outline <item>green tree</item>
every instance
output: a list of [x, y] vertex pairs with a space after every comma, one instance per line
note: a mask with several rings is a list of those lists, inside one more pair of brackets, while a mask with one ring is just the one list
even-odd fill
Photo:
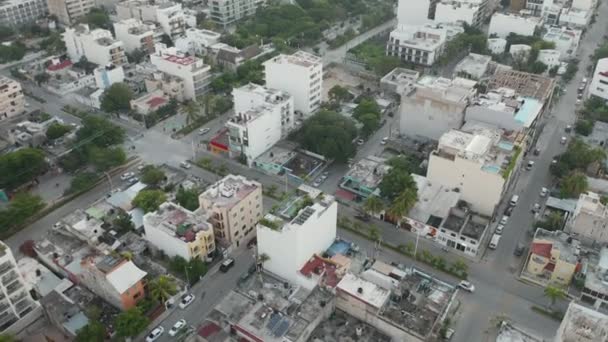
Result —
[[133, 98], [133, 93], [131, 89], [124, 83], [114, 83], [105, 91], [102, 97], [101, 105], [101, 109], [107, 112], [111, 112], [128, 111], [130, 108], [130, 102]]
[[587, 178], [583, 172], [577, 171], [573, 171], [568, 175], [561, 180], [560, 185], [560, 196], [564, 198], [578, 198], [581, 193], [587, 191], [588, 185]]
[[118, 336], [123, 338], [134, 337], [144, 331], [147, 327], [149, 323], [149, 319], [145, 317], [139, 308], [135, 307], [125, 311], [119, 314], [116, 318], [114, 322], [114, 327]]
[[463, 260], [459, 259], [455, 261], [451, 266], [452, 271], [459, 274], [466, 274], [468, 271], [468, 266]]
[[366, 138], [370, 136], [378, 129], [380, 125], [380, 121], [379, 117], [375, 114], [371, 113], [369, 113], [359, 117], [358, 121], [363, 125], [361, 129], [361, 135]]
[[347, 161], [355, 152], [355, 148], [353, 142], [357, 135], [357, 130], [353, 121], [335, 112], [327, 111], [322, 110], [304, 122], [300, 130], [294, 134], [294, 138], [306, 149], [342, 163]]
[[159, 190], [141, 190], [132, 201], [133, 205], [142, 209], [147, 213], [157, 210], [160, 205], [166, 201], [166, 195], [163, 191]]
[[110, 18], [108, 14], [104, 9], [100, 8], [92, 8], [88, 14], [84, 18], [83, 16], [82, 22], [88, 24], [92, 28], [99, 28], [108, 29], [108, 30], [112, 28], [112, 23]]
[[49, 37], [45, 39], [40, 43], [40, 47], [46, 51], [50, 55], [57, 55], [66, 52], [66, 47], [62, 37], [61, 33], [57, 32], [52, 32]]
[[0, 63], [5, 63], [13, 61], [18, 61], [22, 59], [25, 55], [27, 50], [24, 44], [18, 41], [10, 43], [9, 45], [0, 45]]
[[98, 173], [85, 171], [86, 172], [79, 172], [71, 179], [70, 183], [70, 187], [66, 190], [66, 194], [70, 194], [85, 190], [94, 185], [98, 181], [99, 177]]
[[347, 88], [343, 87], [339, 85], [335, 85], [330, 89], [328, 93], [330, 100], [340, 103], [344, 101], [349, 99], [351, 97], [350, 93]]
[[261, 282], [263, 282], [263, 274], [264, 264], [270, 260], [270, 256], [266, 253], [262, 253], [257, 255], [257, 265], [256, 269]]
[[177, 287], [175, 283], [174, 279], [164, 275], [162, 275], [148, 284], [149, 290], [151, 296], [162, 303], [166, 302], [169, 298], [177, 293]]
[[578, 119], [575, 125], [575, 129], [576, 133], [581, 135], [586, 136], [590, 135], [593, 131], [594, 123], [593, 121], [584, 119], [580, 119], [579, 121]]
[[413, 188], [409, 187], [405, 189], [393, 200], [389, 210], [390, 215], [396, 217], [394, 218], [399, 219], [408, 213], [411, 208], [416, 204], [417, 200], [417, 188], [414, 182]]
[[67, 133], [71, 131], [71, 126], [65, 125], [55, 122], [54, 122], [47, 128], [46, 135], [47, 139], [53, 140], [62, 137]]
[[595, 162], [600, 162], [606, 158], [606, 152], [600, 148], [592, 148], [581, 140], [577, 139], [573, 139], [569, 144], [566, 152], [558, 156], [556, 164], [552, 164], [550, 169], [552, 174], [560, 178], [564, 177], [573, 171], [578, 170], [585, 170], [590, 165]]
[[91, 143], [99, 147], [107, 147], [123, 143], [125, 135], [124, 129], [112, 123], [108, 119], [98, 116], [86, 115], [82, 120], [82, 126], [76, 133], [76, 137], [77, 145], [82, 144]]
[[95, 166], [97, 170], [104, 171], [117, 166], [124, 164], [126, 161], [126, 155], [122, 147], [117, 147], [101, 148], [94, 146], [90, 146], [87, 150], [89, 161]]
[[197, 102], [193, 100], [187, 103], [184, 107], [184, 111], [186, 112], [186, 123], [188, 124], [197, 121], [197, 120], [200, 116], [200, 112], [201, 108], [198, 102]]
[[563, 217], [560, 212], [556, 211], [551, 211], [547, 217], [542, 221], [540, 221], [536, 222], [535, 226], [538, 227], [551, 231], [559, 230], [562, 228], [563, 224]]
[[42, 84], [47, 83], [50, 78], [50, 76], [48, 73], [44, 72], [37, 74], [34, 76], [34, 80], [35, 80], [38, 86], [39, 86]]
[[147, 55], [146, 51], [142, 49], [135, 49], [130, 53], [126, 53], [127, 59], [129, 63], [136, 64], [143, 62]]
[[416, 183], [408, 171], [400, 168], [392, 167], [387, 174], [385, 174], [382, 180], [379, 185], [380, 192], [382, 196], [390, 201], [392, 201], [396, 198], [402, 193], [406, 190], [412, 190], [415, 194], [417, 190], [417, 186]]
[[4, 41], [9, 39], [13, 36], [15, 32], [14, 31], [11, 27], [2, 25], [1, 27], [0, 25], [0, 40]]
[[0, 334], [0, 342], [17, 342], [17, 340], [13, 335], [9, 334]]
[[552, 308], [558, 300], [561, 300], [566, 298], [566, 294], [563, 289], [560, 288], [556, 286], [548, 285], [544, 290], [544, 296], [550, 300], [550, 307]]
[[364, 203], [363, 208], [365, 212], [370, 213], [374, 215], [382, 211], [384, 207], [384, 203], [379, 197], [372, 195], [367, 198]]
[[104, 342], [106, 338], [106, 332], [105, 327], [98, 321], [94, 320], [89, 322], [87, 325], [77, 331], [77, 334], [75, 340], [77, 342]]
[[27, 193], [17, 193], [9, 203], [8, 208], [0, 210], [0, 230], [7, 230], [21, 225], [34, 215], [44, 208], [45, 204], [42, 199], [38, 196]]
[[135, 227], [132, 221], [131, 215], [121, 209], [119, 209], [117, 214], [112, 222], [113, 228], [121, 232], [126, 232], [131, 231], [135, 229]]
[[19, 150], [0, 155], [0, 188], [11, 190], [25, 183], [33, 180], [47, 170], [48, 166], [46, 160], [44, 152], [40, 149], [28, 148], [24, 148]]
[[199, 207], [198, 196], [199, 192], [195, 189], [189, 189], [187, 190], [180, 186], [177, 191], [175, 201], [183, 207], [191, 211], [195, 210]]
[[141, 181], [145, 184], [152, 186], [158, 186], [166, 177], [164, 171], [158, 167], [152, 165], [148, 165], [143, 168], [141, 176]]
[[381, 236], [379, 231], [377, 227], [372, 225], [369, 229], [369, 238], [373, 241], [379, 241]]

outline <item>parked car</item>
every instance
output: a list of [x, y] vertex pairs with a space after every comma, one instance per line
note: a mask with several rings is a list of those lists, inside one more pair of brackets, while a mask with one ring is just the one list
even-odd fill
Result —
[[171, 336], [174, 336], [187, 325], [186, 321], [183, 319], [181, 319], [177, 321], [170, 330], [168, 334]]
[[235, 263], [235, 260], [231, 258], [228, 258], [221, 264], [219, 270], [224, 273], [226, 273], [229, 269], [233, 267]]
[[388, 139], [388, 137], [384, 137], [381, 141], [381, 145], [385, 145], [387, 143]]
[[568, 133], [570, 133], [572, 129], [572, 125], [567, 125], [565, 128], [565, 132]]
[[548, 189], [544, 187], [542, 187], [540, 193], [540, 197], [545, 197], [548, 193]]
[[252, 248], [255, 246], [257, 246], [257, 237], [254, 237], [250, 239], [247, 244], [247, 248], [251, 249]]
[[475, 289], [475, 286], [471, 283], [468, 281], [463, 280], [457, 285], [461, 288], [471, 293], [473, 293]]
[[164, 333], [164, 328], [161, 326], [157, 326], [146, 338], [146, 342], [152, 342], [156, 340]]
[[532, 208], [532, 213], [536, 213], [535, 214], [539, 212], [541, 208], [540, 204], [536, 203], [535, 203]]
[[508, 221], [509, 217], [510, 216], [503, 215], [500, 221], [500, 224], [506, 225]]
[[504, 215], [509, 216], [511, 215], [514, 208], [515, 207], [510, 206], [506, 208], [504, 214]]
[[365, 222], [369, 222], [370, 220], [370, 216], [367, 214], [358, 214], [354, 216], [357, 219]]
[[359, 139], [355, 142], [358, 143], [356, 144], [360, 146], [364, 144], [364, 140], [363, 139]]
[[120, 178], [121, 178], [121, 180], [125, 181], [135, 176], [136, 175], [132, 172], [127, 172], [123, 174], [122, 174]]
[[501, 235], [504, 229], [504, 225], [500, 224], [496, 227], [495, 233]]
[[320, 186], [322, 182], [321, 179], [316, 179], [313, 183], [312, 185], [315, 187], [319, 187]]
[[132, 177], [128, 179], [128, 183], [130, 184], [134, 184], [138, 182], [140, 180], [136, 177]]
[[449, 329], [446, 329], [443, 337], [445, 341], [450, 341], [455, 332], [455, 330], [451, 328], [447, 328]]
[[203, 135], [209, 132], [210, 130], [210, 128], [202, 128], [200, 129], [199, 130], [199, 135]]
[[532, 169], [535, 163], [534, 161], [528, 161], [527, 165], [526, 166], [526, 170], [528, 170], [528, 171]]
[[518, 243], [514, 251], [514, 255], [517, 256], [521, 256], [523, 255], [525, 250], [525, 246], [523, 244], [519, 243]]
[[560, 140], [561, 145], [562, 144], [566, 144], [567, 140], [567, 137], [563, 136], [562, 136]]
[[181, 309], [184, 309], [192, 303], [195, 299], [195, 295], [193, 294], [185, 294], [187, 295], [183, 295], [181, 300], [179, 306]]
[[180, 167], [184, 168], [185, 169], [189, 169], [191, 168], [191, 164], [187, 163], [189, 162], [184, 161], [180, 163]]
[[541, 150], [539, 148], [535, 148], [534, 152], [532, 153], [536, 156], [540, 155]]

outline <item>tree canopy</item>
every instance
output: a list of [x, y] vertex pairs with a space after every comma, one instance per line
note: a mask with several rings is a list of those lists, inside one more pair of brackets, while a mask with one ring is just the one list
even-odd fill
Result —
[[9, 203], [8, 208], [0, 210], [0, 231], [9, 229], [20, 226], [35, 214], [44, 208], [45, 204], [42, 199], [38, 196], [27, 193], [20, 193], [15, 195]]
[[381, 112], [380, 108], [375, 100], [370, 98], [363, 98], [353, 112], [353, 117], [359, 121], [363, 126], [361, 130], [361, 135], [365, 137], [369, 136], [379, 128], [380, 124]]
[[192, 211], [197, 209], [199, 206], [198, 196], [199, 192], [195, 189], [185, 189], [180, 185], [176, 194], [175, 200], [182, 206], [187, 209]]
[[54, 122], [47, 128], [46, 135], [48, 139], [53, 140], [59, 138], [63, 136], [67, 133], [71, 131], [71, 127], [67, 125], [59, 124], [61, 123]]
[[606, 157], [606, 152], [600, 148], [592, 148], [581, 140], [577, 139], [573, 139], [569, 144], [566, 152], [557, 157], [557, 162], [551, 166], [550, 171], [551, 169], [552, 174], [560, 178], [565, 176], [571, 172], [577, 170], [584, 171], [590, 164], [604, 160]]
[[8, 45], [0, 45], [0, 63], [5, 63], [13, 61], [19, 61], [25, 56], [26, 52], [26, 48], [24, 44], [18, 41], [14, 41]]
[[96, 28], [101, 28], [110, 30], [112, 27], [112, 22], [107, 11], [101, 8], [91, 8], [90, 12], [83, 17], [81, 21], [85, 23], [90, 25], [91, 29]]
[[98, 321], [93, 320], [88, 322], [90, 323], [78, 330], [75, 341], [78, 342], [104, 342], [106, 338], [106, 331], [104, 326]]
[[148, 165], [143, 168], [141, 176], [141, 181], [145, 184], [152, 186], [157, 186], [166, 178], [164, 171], [158, 167], [152, 165]]
[[114, 324], [116, 332], [119, 337], [135, 337], [146, 329], [149, 323], [149, 319], [145, 317], [139, 308], [135, 307], [121, 313], [115, 318]]
[[142, 209], [147, 213], [157, 210], [160, 205], [166, 201], [166, 194], [161, 190], [141, 190], [132, 201], [133, 205]]
[[100, 147], [108, 147], [114, 145], [120, 144], [124, 141], [125, 133], [122, 128], [114, 124], [107, 119], [102, 117], [90, 115], [86, 115], [82, 120], [82, 126], [76, 133], [77, 142], [90, 142], [94, 145]]
[[105, 91], [102, 97], [101, 106], [102, 110], [109, 112], [126, 111], [130, 109], [130, 102], [133, 98], [133, 93], [131, 89], [124, 83], [114, 83]]
[[416, 183], [412, 177], [410, 172], [406, 169], [398, 167], [392, 167], [384, 176], [382, 180], [379, 185], [379, 188], [382, 196], [388, 200], [391, 201], [395, 200], [403, 191], [410, 189], [414, 189], [417, 191]]
[[335, 112], [322, 110], [304, 122], [300, 130], [295, 133], [295, 139], [305, 148], [311, 151], [340, 162], [346, 162], [355, 152], [355, 148], [353, 141], [357, 135], [357, 130], [353, 121]]
[[587, 178], [585, 174], [579, 171], [573, 171], [561, 179], [560, 184], [560, 196], [566, 198], [578, 198], [581, 193], [586, 192], [588, 187], [588, 183]]
[[48, 165], [43, 151], [39, 149], [29, 148], [24, 148], [19, 150], [0, 155], [0, 188], [8, 189], [11, 190], [29, 181], [31, 181], [47, 170]]
[[90, 146], [87, 150], [88, 156], [88, 160], [95, 166], [98, 171], [105, 171], [111, 168], [124, 164], [126, 161], [126, 155], [124, 151], [121, 147], [117, 146], [115, 147], [101, 148], [94, 146]]

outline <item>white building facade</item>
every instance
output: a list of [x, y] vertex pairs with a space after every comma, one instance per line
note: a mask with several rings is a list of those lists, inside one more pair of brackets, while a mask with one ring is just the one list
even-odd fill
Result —
[[154, 25], [150, 24], [146, 24], [139, 20], [134, 18], [129, 18], [114, 23], [114, 27], [116, 39], [123, 42], [126, 52], [130, 53], [136, 50], [140, 50], [146, 53], [154, 53]]
[[434, 20], [439, 23], [454, 23], [459, 22], [466, 23], [472, 26], [478, 27], [482, 24], [486, 17], [486, 6], [489, 1], [485, 0], [440, 0], [436, 5]]
[[569, 233], [574, 234], [577, 238], [587, 242], [593, 242], [603, 244], [608, 242], [608, 209], [605, 205], [601, 203], [601, 197], [597, 194], [592, 192], [588, 192], [580, 195], [574, 212], [568, 225], [569, 229]]
[[437, 58], [440, 56], [447, 41], [447, 34], [445, 29], [435, 27], [431, 25], [423, 26], [401, 26], [391, 32], [387, 46], [387, 55], [396, 57], [404, 61], [426, 66], [430, 66], [434, 64]]
[[210, 19], [217, 24], [225, 27], [232, 24], [237, 21], [250, 16], [254, 15], [257, 7], [265, 2], [260, 0], [213, 0], [209, 2], [210, 12]]
[[271, 89], [275, 89], [283, 91], [293, 96], [294, 108], [306, 117], [314, 113], [320, 107], [322, 95], [322, 88], [323, 66], [321, 58], [313, 54], [302, 51], [299, 51], [291, 55], [286, 55], [282, 54], [269, 60], [264, 63], [266, 86]]
[[420, 26], [432, 22], [435, 6], [438, 0], [399, 0], [398, 4], [397, 13], [398, 25], [405, 25]]
[[0, 122], [17, 115], [24, 113], [25, 109], [25, 99], [22, 88], [20, 83], [14, 80], [4, 76], [0, 76]]
[[20, 26], [34, 21], [47, 15], [48, 13], [47, 0], [11, 0], [0, 3], [0, 23], [9, 26]]
[[589, 87], [589, 91], [590, 95], [596, 96], [608, 101], [608, 58], [602, 58], [604, 59], [599, 59], [595, 67], [591, 83]]
[[488, 33], [490, 35], [495, 35], [500, 38], [506, 38], [511, 33], [513, 33], [525, 36], [532, 36], [537, 28], [540, 24], [540, 19], [533, 17], [524, 17], [511, 14], [496, 13], [492, 15]]
[[56, 16], [59, 22], [65, 25], [70, 25], [75, 23], [79, 19], [87, 15], [94, 6], [95, 5], [94, 0], [47, 0], [49, 14]]
[[210, 30], [192, 28], [188, 28], [185, 32], [185, 36], [179, 38], [175, 40], [175, 45], [178, 49], [182, 51], [186, 51], [192, 54], [199, 54], [203, 55], [206, 54], [208, 48], [213, 45], [218, 43], [221, 36], [221, 34]]
[[116, 65], [121, 65], [127, 62], [125, 53], [123, 47], [123, 43], [114, 39], [111, 32], [107, 30], [99, 29], [89, 30], [88, 24], [80, 24], [73, 28], [67, 28], [63, 36], [68, 55], [73, 62], [78, 62], [82, 57], [86, 57], [88, 61], [102, 66], [106, 66], [111, 64]]
[[109, 65], [111, 66], [95, 68], [94, 72], [95, 82], [97, 88], [104, 89], [109, 88], [112, 84], [117, 83], [123, 82], [125, 77], [123, 67], [119, 66]]

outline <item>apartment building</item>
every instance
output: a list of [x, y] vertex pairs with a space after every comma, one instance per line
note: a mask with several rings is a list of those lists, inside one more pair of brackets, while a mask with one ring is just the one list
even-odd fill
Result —
[[439, 140], [437, 149], [430, 154], [427, 177], [430, 182], [440, 184], [450, 189], [458, 189], [462, 195], [461, 199], [470, 204], [470, 209], [482, 215], [491, 217], [503, 194], [510, 183], [513, 174], [521, 162], [522, 155], [519, 148], [506, 136], [502, 130], [481, 127], [472, 132], [466, 132], [454, 129], [443, 134]]
[[262, 218], [263, 210], [262, 185], [258, 182], [249, 180], [242, 176], [232, 175], [228, 175], [212, 185], [204, 192], [199, 195], [199, 201], [200, 207], [208, 212], [210, 216], [209, 222], [211, 223], [217, 239], [227, 244], [235, 244], [237, 247], [244, 243], [248, 243], [255, 235], [255, 227], [258, 221]]
[[420, 26], [432, 22], [435, 16], [435, 8], [439, 0], [399, 0], [398, 4], [397, 13], [398, 25]]
[[568, 287], [579, 265], [580, 242], [573, 239], [567, 234], [561, 231], [548, 231], [538, 227], [533, 239], [527, 261], [521, 276], [528, 280], [542, 285], [553, 284], [557, 284]]
[[121, 66], [110, 65], [98, 67], [94, 70], [93, 74], [95, 78], [95, 83], [98, 89], [104, 89], [109, 88], [112, 84], [117, 83], [123, 82], [125, 77], [123, 67]]
[[444, 23], [466, 23], [472, 26], [478, 27], [482, 25], [487, 16], [488, 5], [490, 1], [488, 0], [441, 0], [436, 3], [435, 18], [435, 22]]
[[608, 101], [608, 58], [602, 58], [597, 61], [595, 68], [593, 72], [593, 77], [588, 89], [590, 95], [596, 96]]
[[321, 58], [308, 52], [298, 51], [291, 55], [286, 55], [282, 54], [264, 62], [266, 86], [271, 89], [275, 89], [283, 91], [291, 95], [294, 101], [294, 109], [306, 117], [317, 111], [320, 106], [322, 94], [322, 88], [323, 66]]
[[17, 333], [26, 326], [18, 328], [20, 320], [27, 321], [28, 314], [32, 313], [39, 308], [39, 304], [32, 298], [24, 280], [18, 269], [16, 261], [9, 247], [0, 241], [0, 274], [1, 278], [0, 285], [0, 332], [10, 332]]
[[194, 56], [189, 56], [176, 49], [175, 47], [168, 48], [163, 44], [157, 44], [154, 52], [150, 57], [151, 62], [158, 70], [170, 75], [177, 77], [183, 80], [184, 84], [184, 98], [187, 100], [194, 99], [206, 92], [211, 81], [211, 67], [204, 64], [203, 60]]
[[595, 309], [604, 313], [608, 313], [608, 247], [601, 247], [598, 254], [595, 252], [587, 254], [585, 262], [585, 269], [584, 286], [581, 292], [580, 301], [585, 304], [591, 306]]
[[258, 254], [267, 254], [269, 258], [264, 264], [264, 269], [269, 272], [296, 284], [300, 284], [302, 280], [298, 275], [298, 271], [315, 254], [321, 254], [327, 250], [336, 239], [337, 213], [337, 203], [333, 197], [325, 194], [323, 196], [319, 190], [309, 187], [292, 198], [274, 214], [267, 214], [257, 225]]
[[121, 65], [127, 63], [126, 57], [122, 42], [114, 39], [110, 31], [102, 29], [98, 29], [90, 30], [88, 24], [80, 24], [74, 27], [68, 27], [63, 35], [68, 55], [73, 62], [78, 62], [82, 57], [86, 57], [88, 61], [102, 66], [106, 66], [111, 64], [116, 65]]
[[547, 31], [543, 37], [543, 40], [555, 43], [555, 50], [559, 51], [562, 60], [568, 60], [576, 56], [577, 54], [582, 32], [581, 30], [571, 28], [563, 27], [550, 27]]
[[403, 135], [424, 137], [428, 139], [437, 140], [445, 133], [451, 129], [458, 129], [463, 125], [465, 109], [476, 92], [475, 86], [476, 82], [462, 78], [447, 79], [430, 76], [424, 76], [417, 82], [415, 91], [409, 96], [403, 96], [399, 110], [400, 114], [400, 131]]
[[608, 342], [608, 316], [605, 311], [596, 311], [574, 301], [571, 301], [558, 329], [555, 337], [554, 342], [570, 342], [574, 341], [581, 342], [585, 341], [604, 342]]
[[163, 0], [149, 2], [140, 0], [131, 0], [118, 3], [116, 6], [117, 17], [122, 20], [133, 18], [145, 22], [152, 22], [156, 23], [162, 28], [163, 32], [173, 38], [175, 38], [183, 35], [187, 27], [186, 15], [180, 3], [176, 3], [171, 1]]
[[445, 29], [436, 26], [428, 25], [422, 26], [401, 26], [391, 32], [386, 50], [386, 55], [397, 57], [406, 62], [427, 66], [433, 65], [442, 52], [447, 39], [447, 33]]
[[22, 88], [20, 83], [5, 76], [0, 76], [0, 122], [14, 116], [24, 113], [25, 109], [25, 99]]
[[129, 54], [135, 50], [140, 50], [149, 53], [153, 53], [155, 50], [155, 25], [146, 23], [134, 18], [129, 18], [114, 23], [114, 28], [116, 39], [123, 42], [125, 51]]
[[148, 213], [143, 218], [143, 222], [145, 234], [145, 238], [156, 248], [162, 251], [170, 257], [179, 256], [187, 260], [195, 258], [200, 258], [204, 260], [211, 257], [215, 249], [214, 233], [211, 224], [208, 222], [209, 216], [205, 210], [199, 208], [193, 212], [169, 201], [161, 204], [157, 211]]
[[494, 13], [491, 18], [488, 34], [501, 38], [506, 38], [511, 33], [513, 33], [525, 36], [532, 36], [541, 23], [540, 19], [535, 17], [526, 17], [513, 14]]
[[225, 27], [232, 24], [241, 19], [254, 15], [258, 6], [265, 2], [262, 0], [212, 0], [209, 2], [210, 10], [210, 19], [217, 24]]
[[71, 25], [76, 23], [81, 18], [88, 14], [95, 5], [94, 0], [47, 0], [49, 14], [56, 16], [59, 22], [65, 25]]
[[175, 45], [179, 50], [191, 53], [192, 54], [199, 54], [203, 55], [206, 54], [208, 48], [213, 45], [218, 43], [221, 36], [221, 34], [213, 31], [204, 29], [188, 28], [185, 32], [185, 36], [179, 38], [174, 41]]
[[568, 232], [582, 240], [591, 243], [597, 243], [601, 244], [608, 243], [608, 208], [601, 201], [601, 197], [597, 193], [591, 192], [587, 192], [580, 195], [574, 213], [570, 218], [567, 227]]
[[546, 0], [526, 0], [525, 9], [529, 11], [530, 14], [538, 17], [541, 15], [543, 6]]
[[34, 21], [48, 14], [48, 6], [46, 0], [4, 0], [0, 2], [0, 22], [7, 26], [18, 27]]
[[553, 49], [541, 49], [538, 54], [537, 61], [538, 61], [546, 65], [549, 70], [555, 67], [559, 67], [561, 64], [561, 55], [560, 51]]

